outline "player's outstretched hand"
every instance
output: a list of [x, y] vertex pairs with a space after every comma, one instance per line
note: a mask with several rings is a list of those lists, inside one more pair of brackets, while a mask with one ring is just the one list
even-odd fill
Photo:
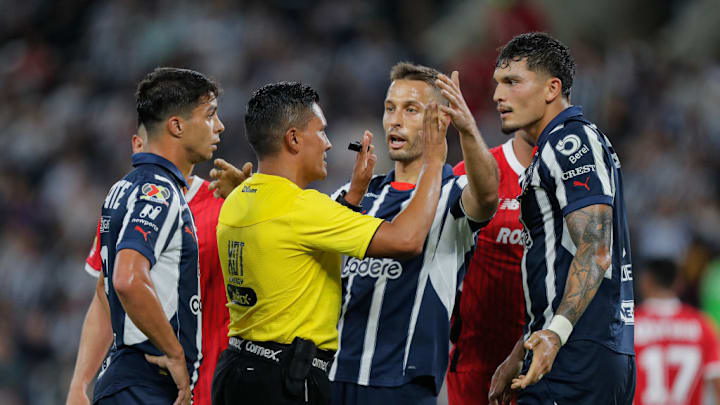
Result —
[[492, 377], [488, 397], [489, 405], [510, 405], [514, 392], [511, 388], [511, 384], [513, 379], [517, 378], [521, 370], [524, 351], [521, 344], [519, 342], [508, 356], [496, 369]]
[[225, 198], [239, 185], [246, 179], [252, 175], [253, 166], [251, 162], [246, 162], [240, 170], [231, 164], [222, 159], [219, 158], [214, 160], [215, 168], [211, 169], [210, 176], [213, 180], [208, 187], [209, 190], [214, 190], [214, 198]]
[[455, 128], [461, 133], [470, 134], [478, 133], [478, 131], [474, 117], [465, 100], [460, 89], [459, 78], [459, 71], [452, 71], [451, 78], [441, 73], [435, 83], [440, 89], [442, 94], [449, 102], [448, 106], [441, 105], [440, 108], [442, 112], [449, 115]]
[[372, 178], [377, 157], [374, 153], [374, 146], [372, 145], [373, 135], [371, 132], [366, 130], [361, 143], [361, 148], [357, 155], [353, 170], [350, 187], [344, 198], [349, 203], [359, 206]]
[[148, 362], [156, 365], [167, 370], [170, 374], [176, 384], [178, 391], [178, 396], [173, 405], [190, 405], [192, 396], [186, 362], [184, 355], [177, 358], [173, 358], [166, 356], [151, 356], [145, 353], [145, 357]]
[[524, 345], [525, 349], [533, 351], [533, 356], [531, 364], [526, 375], [520, 375], [513, 380], [511, 389], [524, 389], [528, 386], [536, 383], [546, 374], [550, 371], [561, 345], [561, 340], [557, 333], [545, 329], [533, 333]]
[[448, 127], [450, 122], [448, 118], [441, 115], [439, 107], [436, 103], [431, 103], [426, 109], [424, 113], [423, 126], [422, 130], [424, 146], [423, 154], [426, 162], [440, 163], [443, 164], [446, 162], [447, 154], [447, 143], [446, 136]]
[[91, 404], [87, 395], [86, 391], [82, 388], [71, 385], [66, 401], [66, 405], [89, 405]]

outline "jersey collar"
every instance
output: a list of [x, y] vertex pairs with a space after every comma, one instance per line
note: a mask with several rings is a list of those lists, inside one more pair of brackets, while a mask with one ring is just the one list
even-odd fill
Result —
[[187, 188], [188, 186], [186, 181], [179, 169], [170, 161], [158, 155], [151, 153], [140, 152], [132, 155], [132, 165], [135, 167], [145, 164], [153, 164], [162, 167], [171, 173], [176, 179], [180, 186]]
[[564, 110], [553, 119], [543, 130], [536, 144], [539, 146], [546, 142], [549, 134], [555, 130], [555, 128], [569, 120], [571, 118], [581, 116], [583, 115], [582, 106], [570, 106]]
[[[443, 183], [447, 178], [455, 176], [452, 167], [448, 164], [444, 164], [442, 171], [442, 175]], [[385, 177], [383, 181], [380, 185], [380, 187], [384, 187], [385, 185], [389, 184], [395, 180], [395, 171], [393, 168]]]

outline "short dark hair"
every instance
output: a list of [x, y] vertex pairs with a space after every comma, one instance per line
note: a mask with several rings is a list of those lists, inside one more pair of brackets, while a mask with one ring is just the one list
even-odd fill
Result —
[[413, 62], [399, 62], [393, 66], [390, 72], [390, 81], [401, 80], [416, 80], [425, 82], [435, 88], [437, 88], [435, 83], [440, 73], [438, 70], [425, 66], [412, 63]]
[[261, 158], [276, 153], [279, 149], [281, 140], [288, 129], [294, 127], [301, 129], [306, 127], [313, 115], [312, 105], [319, 102], [319, 95], [312, 87], [298, 82], [283, 82], [267, 84], [254, 92], [248, 103], [245, 119], [245, 129], [248, 140], [258, 157]]
[[645, 264], [644, 269], [647, 273], [655, 282], [659, 286], [666, 289], [671, 289], [673, 286], [678, 276], [679, 272], [677, 265], [673, 260], [665, 258], [659, 258], [657, 259], [651, 259]]
[[496, 61], [496, 68], [506, 68], [511, 61], [519, 61], [525, 58], [529, 70], [537, 72], [541, 71], [559, 79], [562, 83], [562, 95], [569, 99], [576, 69], [574, 60], [569, 51], [568, 47], [558, 40], [543, 32], [532, 32], [516, 36], [500, 49], [500, 53]]
[[155, 126], [174, 114], [186, 115], [200, 103], [202, 97], [213, 95], [218, 98], [222, 91], [217, 82], [196, 71], [171, 67], [157, 67], [137, 84], [136, 95], [136, 107], [138, 115], [138, 126], [145, 124], [149, 137]]

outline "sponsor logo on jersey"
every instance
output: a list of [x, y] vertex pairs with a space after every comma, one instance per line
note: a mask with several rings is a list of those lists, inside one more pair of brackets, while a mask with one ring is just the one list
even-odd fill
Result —
[[121, 180], [112, 186], [105, 200], [104, 205], [104, 209], [112, 209], [114, 210], [118, 208], [121, 200], [125, 193], [128, 188], [133, 184], [125, 180]]
[[145, 241], [147, 242], [148, 240], [147, 238], [151, 231], [146, 231], [143, 229], [138, 225], [136, 225], [134, 229], [143, 235]]
[[596, 168], [594, 164], [588, 164], [563, 172], [561, 176], [562, 180], [568, 180], [581, 175], [596, 171]]
[[148, 218], [154, 221], [157, 217], [162, 211], [162, 207], [160, 206], [154, 206], [149, 204], [145, 204], [139, 215], [140, 218]]
[[634, 325], [634, 300], [622, 300], [620, 308], [620, 313], [622, 321], [627, 325]]
[[587, 176], [584, 182], [576, 181], [578, 180], [573, 181], [573, 186], [578, 187], [583, 187], [587, 189], [587, 191], [590, 191], [589, 184], [588, 186], [589, 180], [589, 176]]
[[230, 284], [227, 284], [227, 292], [230, 299], [233, 304], [248, 307], [254, 306], [257, 302], [257, 296], [255, 292], [252, 288], [246, 287], [242, 287]]
[[201, 311], [201, 301], [199, 296], [197, 295], [193, 295], [190, 300], [190, 307], [191, 311], [194, 315], [198, 315]]
[[247, 185], [244, 185], [241, 191], [241, 192], [246, 193], [255, 193], [258, 191], [257, 188], [253, 188]]
[[141, 194], [140, 199], [164, 204], [165, 206], [169, 205], [167, 201], [170, 196], [170, 190], [166, 187], [150, 183], [145, 183], [141, 188], [142, 196]]
[[557, 151], [566, 156], [573, 155], [580, 147], [582, 143], [578, 135], [571, 134], [566, 136], [557, 143], [555, 147]]
[[502, 227], [499, 231], [496, 240], [497, 243], [508, 244], [523, 244], [523, 237], [521, 229], [516, 229], [512, 230], [506, 227]]
[[145, 226], [152, 228], [156, 233], [159, 229], [157, 225], [145, 219], [139, 218], [134, 218], [130, 221], [133, 223], [138, 223]]
[[100, 230], [99, 228], [100, 233], [105, 233], [109, 231], [110, 227], [110, 216], [101, 216], [100, 221]]
[[520, 204], [518, 200], [513, 198], [501, 198], [500, 201], [499, 205], [498, 210], [517, 210], [520, 208]]
[[569, 156], [569, 158], [570, 162], [574, 164], [575, 163], [584, 155], [589, 152], [589, 148], [585, 145], [582, 145], [582, 148], [577, 152], [573, 155]]
[[621, 282], [632, 281], [633, 279], [632, 270], [632, 266], [631, 264], [621, 265]]
[[346, 278], [354, 274], [361, 277], [369, 277], [378, 278], [382, 276], [386, 277], [390, 279], [398, 279], [402, 274], [403, 269], [401, 264], [393, 259], [385, 258], [365, 258], [363, 261], [356, 258], [350, 257], [347, 261], [342, 271], [341, 277]]

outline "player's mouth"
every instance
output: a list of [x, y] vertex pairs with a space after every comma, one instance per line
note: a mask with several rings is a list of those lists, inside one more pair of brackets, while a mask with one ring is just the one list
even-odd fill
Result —
[[400, 149], [406, 145], [407, 141], [405, 138], [395, 134], [391, 134], [389, 135], [388, 136], [388, 144], [390, 149], [394, 149], [395, 150]]
[[505, 118], [511, 114], [513, 110], [511, 108], [500, 106], [499, 107], [498, 105], [497, 110], [500, 114], [501, 119], [504, 118]]

